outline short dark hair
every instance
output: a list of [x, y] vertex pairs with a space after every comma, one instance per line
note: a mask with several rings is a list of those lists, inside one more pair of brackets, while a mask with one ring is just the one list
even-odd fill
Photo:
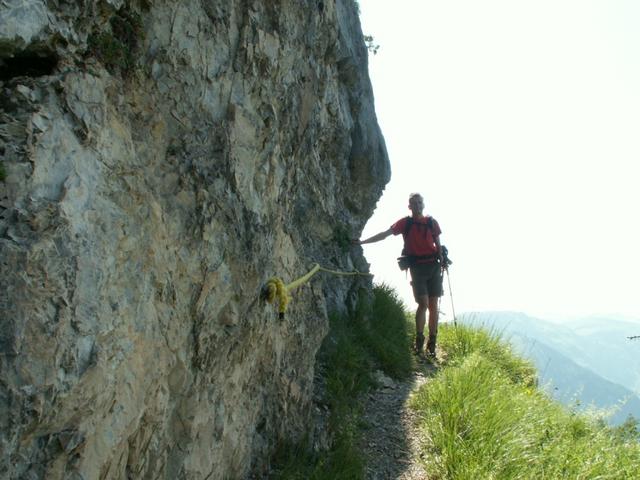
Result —
[[422, 202], [424, 203], [424, 199], [420, 193], [411, 193], [409, 197], [409, 202], [414, 199], [414, 198], [419, 197]]

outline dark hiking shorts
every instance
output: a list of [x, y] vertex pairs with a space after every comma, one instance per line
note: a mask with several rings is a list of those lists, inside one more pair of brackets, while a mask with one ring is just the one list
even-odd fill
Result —
[[426, 295], [429, 297], [439, 297], [443, 295], [441, 268], [440, 264], [436, 262], [428, 263], [418, 264], [410, 268], [411, 277], [412, 279], [411, 283], [415, 299], [417, 303], [419, 298]]

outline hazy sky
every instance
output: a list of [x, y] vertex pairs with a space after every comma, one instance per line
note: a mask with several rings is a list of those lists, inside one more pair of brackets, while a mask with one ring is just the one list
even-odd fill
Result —
[[[640, 318], [640, 189], [638, 184], [640, 165], [640, 0], [396, 0], [359, 0], [363, 32], [381, 46], [377, 54], [368, 56], [378, 119], [386, 140], [393, 176], [361, 238], [388, 228], [394, 221], [408, 214], [407, 195], [415, 191], [423, 193], [427, 211], [439, 221], [454, 264], [450, 271], [456, 312], [479, 310], [519, 310], [533, 315], [622, 313]], [[376, 279], [394, 285], [409, 307], [415, 308], [408, 281], [394, 262], [402, 247], [401, 237], [392, 237], [380, 243], [362, 246]], [[443, 309], [450, 314], [450, 297], [447, 289]]]

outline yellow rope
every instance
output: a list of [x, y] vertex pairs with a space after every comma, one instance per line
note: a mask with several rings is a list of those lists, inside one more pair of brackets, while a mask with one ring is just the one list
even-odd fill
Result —
[[280, 319], [284, 318], [287, 305], [290, 300], [288, 292], [308, 282], [319, 270], [330, 274], [347, 276], [352, 275], [363, 275], [370, 276], [373, 274], [358, 272], [360, 271], [346, 272], [327, 269], [322, 267], [318, 264], [314, 264], [313, 268], [307, 273], [301, 277], [286, 285], [280, 278], [274, 277], [269, 280], [262, 289], [262, 298], [269, 303], [274, 303], [277, 299], [279, 306], [278, 310]]
[[356, 270], [352, 272], [346, 272], [327, 269], [318, 265], [320, 271], [337, 275], [349, 276], [354, 275], [373, 276], [373, 274], [360, 272]]
[[286, 286], [287, 291], [292, 290], [305, 283], [310, 280], [311, 277], [320, 270], [320, 264], [315, 264], [311, 270], [306, 274]]

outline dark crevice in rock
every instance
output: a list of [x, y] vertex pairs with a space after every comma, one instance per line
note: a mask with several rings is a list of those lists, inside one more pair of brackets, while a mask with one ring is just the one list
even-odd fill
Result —
[[59, 59], [55, 54], [48, 52], [43, 52], [23, 51], [8, 58], [0, 59], [0, 80], [5, 81], [18, 77], [38, 77], [50, 75], [54, 72], [58, 64]]

